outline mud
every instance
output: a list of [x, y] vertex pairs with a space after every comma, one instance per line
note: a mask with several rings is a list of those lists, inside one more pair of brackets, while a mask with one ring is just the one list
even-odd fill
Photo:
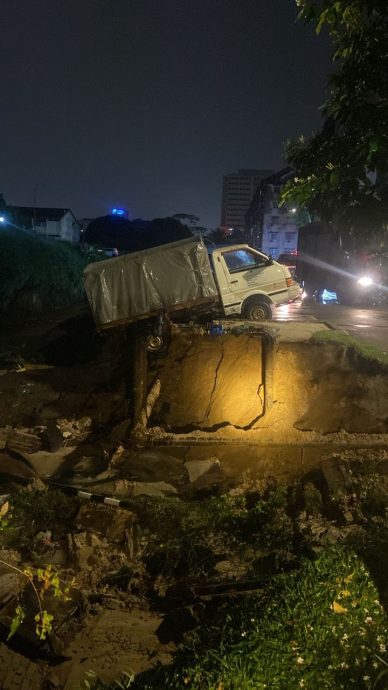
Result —
[[[276, 343], [271, 377], [266, 370], [268, 342], [253, 333], [216, 337], [176, 332], [165, 353], [148, 359], [147, 393], [153, 391], [143, 426], [133, 431], [133, 371], [134, 343], [131, 332], [123, 331], [96, 335], [88, 317], [80, 314], [44, 324], [31, 325], [17, 337], [8, 331], [0, 342], [0, 473], [3, 494], [33, 484], [36, 478], [72, 485], [120, 499], [139, 501], [131, 510], [91, 504], [77, 505], [76, 518], [40, 525], [27, 513], [32, 542], [14, 549], [14, 562], [35, 567], [54, 563], [64, 581], [72, 583], [73, 597], [67, 611], [57, 610], [53, 641], [56, 663], [51, 667], [38, 648], [37, 657], [0, 645], [0, 686], [14, 690], [76, 690], [90, 668], [106, 683], [118, 678], [121, 671], [140, 673], [158, 661], [167, 663], [175, 649], [173, 630], [198, 625], [209, 601], [224, 601], [231, 579], [244, 591], [271, 576], [278, 564], [292, 563], [298, 558], [281, 539], [292, 541], [306, 533], [311, 539], [342, 540], [363, 530], [369, 514], [382, 521], [388, 496], [385, 467], [388, 461], [388, 373], [385, 367], [363, 360], [342, 346], [302, 342]], [[198, 545], [184, 535], [182, 554], [177, 540], [182, 523], [192, 524], [186, 514], [207, 499], [248, 492], [252, 500], [263, 496], [280, 482], [289, 486], [296, 499], [270, 523], [279, 527], [278, 546], [245, 546], [238, 557], [215, 532], [201, 534]], [[365, 512], [337, 495], [338, 513], [334, 516], [328, 513], [336, 487], [323, 488], [321, 462], [363, 467], [373, 485]], [[372, 564], [384, 562], [384, 544], [370, 557]], [[33, 453], [11, 445], [20, 433]], [[156, 510], [152, 529], [147, 523], [149, 504]], [[3, 542], [0, 558], [9, 559], [4, 549], [9, 547]], [[384, 578], [379, 588], [384, 595], [387, 584]], [[171, 522], [170, 506], [178, 511]], [[383, 493], [375, 488], [377, 474]]]

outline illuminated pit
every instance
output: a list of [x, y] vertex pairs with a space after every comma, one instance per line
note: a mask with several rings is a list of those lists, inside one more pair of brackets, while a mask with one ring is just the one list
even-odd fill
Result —
[[369, 439], [388, 433], [388, 373], [385, 366], [363, 360], [350, 349], [338, 343], [272, 341], [266, 333], [227, 334], [222, 336], [200, 335], [187, 329], [176, 329], [166, 353], [149, 362], [147, 391], [149, 395], [146, 416], [143, 415], [143, 430], [151, 443], [156, 436], [159, 442], [163, 437], [175, 441], [179, 438], [211, 440], [239, 441], [249, 443], [303, 444], [326, 443], [332, 434], [351, 442], [350, 435], [367, 434]]

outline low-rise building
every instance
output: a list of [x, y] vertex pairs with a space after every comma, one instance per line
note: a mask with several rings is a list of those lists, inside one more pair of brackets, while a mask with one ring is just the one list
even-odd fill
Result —
[[80, 242], [80, 234], [81, 226], [70, 209], [43, 207], [8, 206], [8, 209], [12, 215], [15, 225], [27, 230], [31, 231], [49, 238], [64, 240], [75, 243]]

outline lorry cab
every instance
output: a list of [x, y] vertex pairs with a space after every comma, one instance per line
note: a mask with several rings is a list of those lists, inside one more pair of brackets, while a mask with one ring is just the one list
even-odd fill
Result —
[[279, 264], [270, 257], [252, 248], [247, 244], [225, 246], [212, 251], [213, 268], [225, 315], [240, 314], [245, 318], [258, 321], [271, 319], [272, 313], [271, 306], [295, 300], [300, 295], [300, 289], [298, 284], [294, 282], [287, 267]]

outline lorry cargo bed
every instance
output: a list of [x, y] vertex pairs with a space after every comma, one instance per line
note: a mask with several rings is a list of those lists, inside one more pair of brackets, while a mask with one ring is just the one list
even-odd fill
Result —
[[206, 248], [201, 239], [190, 238], [184, 240], [90, 264], [84, 272], [85, 289], [97, 327], [103, 329], [131, 322], [153, 316], [165, 311], [175, 311], [214, 302], [219, 296], [213, 276]]

